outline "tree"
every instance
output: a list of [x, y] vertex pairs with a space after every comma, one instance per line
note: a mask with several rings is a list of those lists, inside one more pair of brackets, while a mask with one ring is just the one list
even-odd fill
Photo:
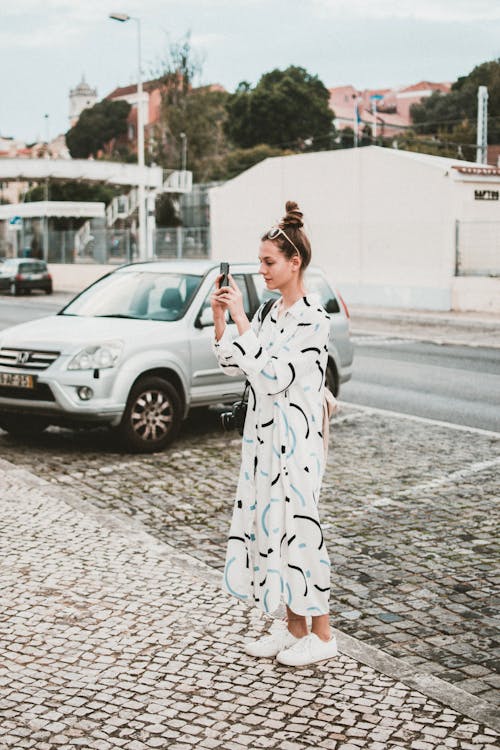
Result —
[[[77, 123], [66, 133], [66, 142], [72, 158], [87, 158], [91, 156], [97, 157], [101, 151], [106, 151], [108, 155], [112, 156], [116, 146], [116, 140], [127, 134], [127, 120], [131, 107], [127, 101], [115, 101], [105, 99], [82, 112]], [[118, 154], [123, 158], [123, 143]]]
[[420, 103], [412, 106], [411, 113], [415, 133], [419, 136], [425, 136], [427, 143], [431, 139], [430, 148], [434, 147], [442, 155], [452, 155], [474, 160], [475, 154], [478, 86], [483, 85], [488, 87], [488, 139], [490, 143], [498, 143], [500, 139], [500, 59], [478, 65], [466, 76], [460, 77], [452, 86], [450, 93], [446, 94], [436, 92]]
[[329, 106], [329, 92], [317, 76], [309, 74], [303, 67], [290, 66], [283, 71], [276, 69], [263, 75], [253, 90], [247, 82], [241, 82], [236, 91], [229, 99], [227, 106], [228, 116], [226, 131], [232, 142], [237, 146], [248, 148], [264, 143], [274, 147], [289, 148], [301, 151], [311, 149], [315, 150], [332, 148], [334, 132], [333, 123], [334, 114]]
[[171, 43], [159, 70], [155, 74], [161, 88], [161, 111], [160, 120], [154, 129], [150, 151], [150, 159], [166, 168], [180, 169], [182, 160], [183, 133], [186, 140], [187, 150], [187, 168], [193, 171], [195, 181], [205, 181], [210, 178], [213, 163], [221, 159], [227, 151], [227, 140], [223, 126], [226, 115], [225, 103], [229, 95], [223, 89], [207, 86], [194, 86], [195, 79], [201, 75], [202, 65], [200, 59], [192, 49], [189, 34], [180, 41]]
[[207, 172], [210, 180], [228, 180], [240, 174], [260, 162], [268, 158], [283, 156], [292, 154], [293, 152], [271, 147], [266, 144], [260, 144], [248, 149], [230, 149], [224, 157], [209, 163]]

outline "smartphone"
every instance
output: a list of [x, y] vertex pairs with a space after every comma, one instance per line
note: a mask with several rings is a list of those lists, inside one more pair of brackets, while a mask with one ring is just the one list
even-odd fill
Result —
[[219, 273], [223, 275], [219, 283], [219, 288], [223, 287], [224, 286], [229, 286], [229, 281], [228, 277], [229, 273], [229, 263], [225, 262], [221, 262], [220, 265], [220, 271]]

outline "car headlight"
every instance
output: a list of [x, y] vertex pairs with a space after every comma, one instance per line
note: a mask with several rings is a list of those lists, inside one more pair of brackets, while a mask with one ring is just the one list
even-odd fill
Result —
[[68, 364], [68, 370], [82, 370], [103, 369], [112, 368], [117, 364], [123, 348], [123, 342], [108, 342], [103, 344], [87, 346], [75, 355]]

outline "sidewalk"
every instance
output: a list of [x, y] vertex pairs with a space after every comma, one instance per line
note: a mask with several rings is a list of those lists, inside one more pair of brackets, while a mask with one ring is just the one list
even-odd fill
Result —
[[66, 750], [70, 748], [143, 750], [148, 748], [240, 750], [244, 748], [355, 750], [361, 748], [403, 750], [494, 750], [500, 746], [500, 717], [489, 704], [431, 675], [411, 672], [402, 662], [337, 631], [341, 655], [335, 660], [304, 669], [288, 669], [271, 660], [254, 660], [241, 651], [241, 639], [262, 634], [271, 620], [222, 593], [218, 573], [190, 556], [157, 541], [136, 521], [89, 507], [74, 491], [50, 484], [0, 458], [1, 591], [0, 596], [0, 749]]
[[417, 339], [433, 343], [500, 348], [500, 313], [410, 310], [390, 308], [379, 308], [357, 305], [349, 306], [351, 317], [351, 332], [355, 335], [378, 335], [398, 338]]

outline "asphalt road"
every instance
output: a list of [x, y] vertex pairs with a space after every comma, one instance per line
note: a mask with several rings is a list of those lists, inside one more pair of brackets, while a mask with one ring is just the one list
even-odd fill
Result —
[[58, 312], [71, 298], [70, 296], [58, 293], [49, 296], [42, 292], [35, 291], [30, 295], [15, 297], [11, 297], [5, 293], [0, 293], [0, 331], [11, 326]]
[[355, 360], [352, 380], [342, 387], [341, 399], [355, 404], [385, 409], [487, 430], [500, 431], [500, 350], [481, 347], [448, 345], [373, 336], [353, 337], [355, 345]]
[[[380, 408], [487, 430], [500, 431], [500, 350], [483, 347], [434, 344], [416, 340], [406, 340], [378, 335], [357, 336], [353, 337], [355, 348], [355, 361], [352, 381], [342, 386], [340, 399], [353, 404]], [[0, 330], [13, 325], [57, 312], [69, 299], [68, 295], [58, 294], [48, 297], [37, 293], [27, 297], [12, 298], [0, 294]], [[472, 345], [474, 342], [474, 330], [470, 331]]]

